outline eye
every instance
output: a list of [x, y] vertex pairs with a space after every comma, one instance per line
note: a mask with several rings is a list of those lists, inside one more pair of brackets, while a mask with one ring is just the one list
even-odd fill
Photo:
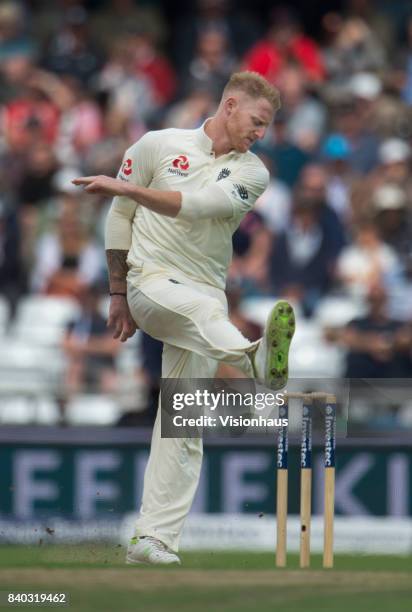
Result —
[[255, 127], [261, 127], [265, 125], [264, 122], [259, 119], [255, 117], [253, 119], [253, 123]]

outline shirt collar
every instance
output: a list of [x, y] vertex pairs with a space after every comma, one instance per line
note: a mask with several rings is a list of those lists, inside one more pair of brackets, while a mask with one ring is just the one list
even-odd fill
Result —
[[205, 125], [210, 118], [207, 118], [204, 122], [200, 127], [194, 130], [196, 143], [201, 149], [207, 153], [211, 153], [212, 151], [213, 143], [210, 137], [206, 134], [205, 129]]
[[[206, 152], [209, 156], [213, 151], [213, 142], [211, 138], [207, 135], [204, 128], [206, 124], [212, 117], [206, 119], [200, 127], [194, 130], [195, 138], [196, 143], [202, 151]], [[243, 155], [241, 154], [232, 149], [232, 150], [225, 155], [238, 156]]]

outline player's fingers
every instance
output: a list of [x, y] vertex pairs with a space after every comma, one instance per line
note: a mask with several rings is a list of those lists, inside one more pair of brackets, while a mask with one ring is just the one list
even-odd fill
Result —
[[128, 326], [128, 328], [131, 334], [132, 334], [136, 331], [137, 327], [137, 326], [134, 320], [133, 319], [129, 319]]
[[94, 183], [92, 183], [87, 185], [86, 185], [84, 189], [87, 192], [91, 193], [95, 192], [99, 190], [99, 186]]
[[127, 340], [129, 338], [133, 336], [137, 328], [134, 322], [128, 322], [124, 328], [123, 329], [122, 335], [120, 339], [123, 342]]
[[75, 185], [87, 185], [93, 182], [97, 177], [95, 176], [88, 176], [86, 177], [79, 177], [72, 180], [72, 183]]
[[123, 328], [122, 333], [120, 337], [120, 341], [123, 342], [125, 342], [132, 334], [131, 335], [130, 330], [127, 326]]
[[113, 334], [113, 338], [116, 339], [120, 337], [123, 331], [123, 329], [122, 325], [116, 325]]

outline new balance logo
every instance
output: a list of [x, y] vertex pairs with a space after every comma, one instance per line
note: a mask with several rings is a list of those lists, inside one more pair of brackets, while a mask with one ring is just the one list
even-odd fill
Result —
[[231, 171], [227, 168], [222, 168], [217, 178], [217, 181], [219, 181], [228, 177], [231, 173]]
[[248, 191], [246, 187], [242, 185], [238, 184], [234, 184], [234, 186], [236, 189], [239, 195], [242, 200], [247, 200], [248, 198]]

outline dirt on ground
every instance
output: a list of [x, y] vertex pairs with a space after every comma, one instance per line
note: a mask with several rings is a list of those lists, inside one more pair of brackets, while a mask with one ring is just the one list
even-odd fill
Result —
[[135, 567], [120, 569], [109, 568], [105, 569], [90, 568], [78, 569], [65, 569], [53, 568], [49, 569], [29, 568], [0, 570], [0, 583], [3, 589], [10, 585], [18, 585], [22, 588], [26, 585], [35, 585], [39, 588], [75, 587], [79, 588], [104, 587], [137, 591], [153, 590], [161, 588], [198, 587], [233, 587], [262, 586], [266, 587], [303, 586], [319, 586], [337, 588], [342, 591], [361, 592], [393, 590], [397, 589], [412, 590], [411, 575], [407, 572], [390, 572], [316, 571], [228, 570], [187, 570], [173, 569], [157, 570]]

